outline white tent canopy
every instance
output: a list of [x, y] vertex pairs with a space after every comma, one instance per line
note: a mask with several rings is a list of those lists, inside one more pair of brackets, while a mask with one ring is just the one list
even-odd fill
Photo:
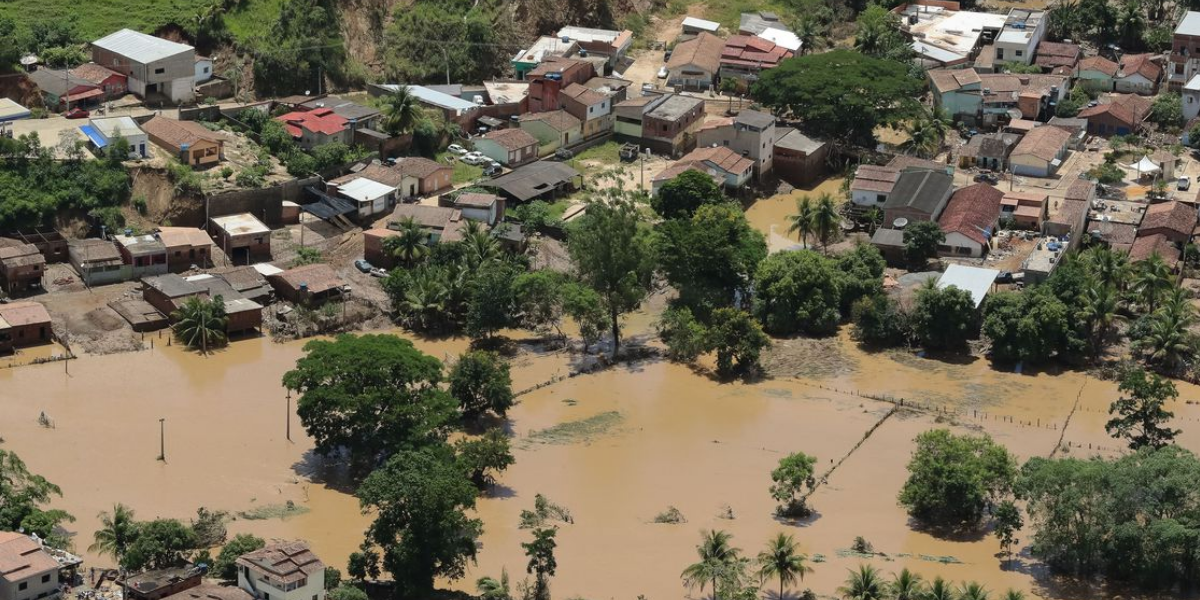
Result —
[[1161, 166], [1149, 158], [1149, 156], [1145, 156], [1139, 161], [1129, 166], [1129, 168], [1136, 170], [1139, 175], [1157, 173], [1162, 171]]

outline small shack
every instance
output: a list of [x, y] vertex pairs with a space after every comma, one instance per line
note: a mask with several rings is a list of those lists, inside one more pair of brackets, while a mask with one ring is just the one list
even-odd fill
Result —
[[293, 268], [267, 278], [278, 296], [291, 302], [313, 306], [321, 304], [330, 300], [339, 299], [351, 290], [344, 280], [326, 263], [317, 263]]
[[119, 582], [124, 589], [124, 596], [130, 600], [159, 600], [185, 590], [199, 586], [202, 582], [203, 572], [200, 568], [190, 565], [186, 567], [153, 570], [130, 576]]
[[169, 272], [179, 272], [188, 270], [194, 267], [204, 268], [210, 265], [212, 245], [212, 241], [204, 230], [198, 228], [180, 227], [161, 227], [158, 232], [158, 238], [165, 247], [167, 258], [167, 264]]
[[4, 291], [10, 295], [41, 287], [46, 263], [45, 259], [35, 245], [13, 241], [12, 245], [4, 245], [5, 240], [0, 238], [0, 280], [3, 284]]
[[165, 245], [154, 235], [145, 234], [143, 235], [117, 235], [113, 236], [124, 263], [130, 267], [130, 273], [132, 277], [138, 277], [162, 274], [168, 271], [167, 251]]
[[10, 351], [15, 348], [48, 343], [52, 341], [53, 337], [52, 321], [48, 312], [41, 303], [27, 301], [0, 304], [0, 351]]
[[376, 267], [391, 268], [395, 263], [395, 257], [385, 251], [384, 243], [387, 238], [399, 236], [399, 231], [383, 228], [374, 228], [363, 232], [364, 240], [364, 259]]
[[271, 258], [270, 229], [259, 220], [249, 213], [231, 215], [212, 218], [210, 222], [214, 238], [229, 260], [236, 264], [246, 264], [258, 258]]
[[56, 230], [48, 229], [44, 230], [13, 231], [3, 236], [24, 243], [33, 244], [44, 257], [47, 263], [59, 263], [68, 261], [68, 242], [64, 236]]
[[130, 276], [130, 267], [125, 264], [118, 249], [114, 243], [107, 241], [93, 238], [71, 241], [68, 248], [69, 262], [80, 275], [84, 283], [89, 286], [110, 284], [128, 280]]

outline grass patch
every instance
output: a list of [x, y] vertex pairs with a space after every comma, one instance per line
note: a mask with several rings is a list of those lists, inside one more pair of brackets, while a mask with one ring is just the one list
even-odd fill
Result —
[[526, 442], [530, 443], [551, 444], [567, 444], [589, 441], [606, 433], [620, 424], [624, 418], [618, 411], [607, 411], [582, 420], [561, 423], [545, 429], [532, 431], [526, 438]]
[[211, 0], [100, 0], [84, 2], [70, 2], [62, 0], [2, 0], [0, 4], [0, 17], [11, 18], [23, 29], [33, 22], [45, 21], [60, 22], [67, 15], [77, 16], [80, 35], [87, 41], [93, 41], [123, 28], [129, 28], [148, 33], [166, 24], [175, 23], [183, 25], [194, 24], [198, 13]]
[[310, 509], [306, 507], [300, 506], [289, 500], [283, 504], [273, 504], [260, 506], [246, 511], [237, 512], [238, 517], [243, 519], [252, 520], [285, 519], [289, 517], [307, 513]]
[[659, 514], [654, 517], [653, 522], [661, 524], [677, 524], [686, 523], [687, 521], [683, 514], [675, 506], [670, 506], [668, 509]]
[[[474, 182], [483, 176], [483, 171], [482, 167], [467, 164], [460, 160], [456, 160], [449, 165], [453, 168], [452, 183], [457, 185]], [[448, 152], [444, 152], [437, 155], [434, 160], [440, 164], [447, 164], [446, 157], [455, 156]]]
[[521, 510], [519, 528], [524, 529], [539, 528], [554, 522], [573, 524], [573, 518], [568, 508], [549, 501], [546, 497], [539, 493], [535, 495], [535, 510]]
[[707, 3], [704, 17], [709, 20], [717, 21], [727, 29], [735, 32], [739, 29], [741, 13], [754, 12], [762, 10], [766, 10], [774, 12], [780, 16], [782, 21], [788, 24], [791, 11], [781, 4], [776, 2], [765, 0], [724, 0], [720, 2]]
[[226, 27], [238, 42], [243, 43], [253, 39], [265, 39], [269, 33], [273, 23], [277, 20], [282, 9], [283, 0], [251, 0], [247, 2], [241, 2], [232, 10], [224, 14], [224, 22]]
[[575, 159], [582, 161], [597, 160], [605, 162], [616, 163], [620, 162], [620, 158], [619, 153], [621, 145], [614, 141], [609, 141], [602, 144], [591, 147], [575, 155]]

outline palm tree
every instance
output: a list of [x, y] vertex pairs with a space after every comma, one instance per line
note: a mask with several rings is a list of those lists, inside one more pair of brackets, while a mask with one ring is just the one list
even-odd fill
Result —
[[1119, 312], [1120, 308], [1120, 299], [1114, 288], [1106, 285], [1100, 285], [1089, 288], [1085, 293], [1083, 309], [1080, 314], [1087, 321], [1093, 347], [1093, 352], [1098, 353], [1114, 322], [1123, 318]]
[[473, 269], [486, 262], [499, 258], [501, 251], [499, 244], [479, 222], [468, 220], [463, 233], [463, 242], [465, 249], [465, 257], [469, 265]]
[[839, 230], [841, 218], [837, 210], [833, 196], [828, 193], [822, 193], [818, 198], [818, 202], [812, 218], [813, 227], [822, 245], [822, 250], [827, 253], [828, 243], [832, 240]]
[[399, 259], [405, 264], [410, 266], [422, 259], [428, 254], [429, 250], [427, 243], [429, 236], [424, 230], [422, 226], [411, 217], [407, 217], [399, 222], [399, 235], [385, 239], [385, 249], [391, 252], [393, 256]]
[[877, 206], [875, 206], [868, 209], [865, 214], [869, 231], [872, 236], [883, 222], [884, 214], [881, 208]]
[[1136, 342], [1135, 347], [1139, 350], [1147, 353], [1150, 360], [1173, 370], [1181, 365], [1184, 357], [1190, 353], [1196, 340], [1189, 331], [1196, 321], [1195, 310], [1183, 291], [1177, 288], [1169, 293], [1162, 307], [1149, 317], [1150, 323], [1148, 333]]
[[94, 542], [88, 547], [88, 551], [112, 556], [119, 564], [127, 549], [137, 535], [137, 524], [134, 518], [134, 512], [124, 504], [116, 503], [111, 513], [106, 511], [99, 513], [99, 518], [103, 526], [94, 533]]
[[729, 544], [733, 536], [727, 532], [718, 530], [702, 531], [702, 543], [696, 547], [700, 561], [689, 566], [680, 575], [689, 589], [698, 587], [702, 593], [707, 585], [711, 583], [714, 598], [718, 598], [718, 579], [726, 575], [727, 567], [738, 559], [740, 551]]
[[930, 584], [921, 595], [921, 600], [957, 600], [957, 596], [952, 585], [938, 575]]
[[1006, 592], [1003, 597], [1003, 600], [1024, 600], [1025, 596], [1024, 593], [1010, 588]]
[[390, 135], [395, 136], [410, 132], [423, 116], [422, 110], [416, 99], [405, 86], [400, 86], [391, 94], [382, 99], [383, 104], [382, 111], [383, 115], [382, 124], [384, 131]]
[[914, 573], [907, 568], [903, 568], [899, 573], [894, 574], [893, 579], [890, 585], [890, 589], [893, 600], [922, 600], [925, 585], [923, 580], [919, 574]]
[[977, 582], [971, 581], [963, 584], [958, 595], [958, 600], [988, 600], [990, 593], [986, 588]]
[[189, 347], [199, 349], [206, 354], [211, 346], [222, 344], [226, 341], [226, 328], [228, 323], [223, 298], [218, 295], [208, 301], [195, 296], [189, 298], [181, 308], [172, 314], [172, 318], [176, 321], [173, 327], [175, 335]]
[[909, 145], [917, 154], [927, 158], [934, 156], [939, 153], [949, 131], [953, 126], [951, 121], [943, 109], [933, 109], [922, 116], [914, 119], [908, 123], [905, 129], [910, 139]]
[[483, 600], [511, 600], [511, 595], [507, 571], [503, 568], [499, 581], [495, 578], [486, 576], [478, 579], [476, 583], [476, 588], [480, 598]]
[[1101, 285], [1111, 286], [1120, 291], [1125, 289], [1129, 274], [1129, 266], [1126, 254], [1117, 252], [1105, 247], [1099, 247], [1088, 252], [1088, 263]]
[[813, 223], [815, 211], [811, 200], [807, 195], [796, 201], [796, 213], [786, 217], [790, 223], [787, 234], [798, 233], [803, 245], [807, 248], [807, 236], [814, 232], [814, 227]]
[[804, 15], [795, 24], [795, 32], [797, 37], [801, 43], [800, 52], [801, 55], [812, 53], [817, 48], [824, 45], [826, 37], [824, 27], [814, 18], [808, 15]]
[[780, 584], [779, 598], [782, 599], [785, 587], [803, 579], [805, 574], [811, 572], [812, 568], [806, 564], [807, 556], [797, 552], [797, 545], [792, 536], [784, 533], [780, 533], [768, 542], [767, 549], [759, 553], [757, 560], [759, 564], [759, 575], [764, 580], [774, 577], [778, 579]]
[[887, 597], [887, 585], [876, 569], [868, 564], [862, 563], [857, 571], [851, 570], [843, 586], [839, 587], [836, 591], [846, 600], [882, 600]]
[[420, 329], [428, 329], [443, 315], [447, 312], [449, 291], [443, 280], [434, 269], [422, 268], [415, 272], [410, 284], [398, 306], [402, 314], [410, 315], [411, 324]]
[[1164, 295], [1175, 285], [1169, 267], [1159, 254], [1155, 252], [1146, 260], [1141, 262], [1134, 283], [1134, 288], [1141, 303], [1145, 308], [1147, 313], [1153, 313]]

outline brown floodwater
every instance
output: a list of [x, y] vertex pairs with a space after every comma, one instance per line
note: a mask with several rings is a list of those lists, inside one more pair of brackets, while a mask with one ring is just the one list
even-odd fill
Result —
[[771, 252], [795, 247], [799, 242], [798, 236], [787, 233], [789, 225], [787, 217], [796, 213], [796, 202], [806, 195], [811, 197], [814, 202], [820, 193], [829, 193], [838, 198], [844, 177], [833, 175], [815, 184], [809, 189], [796, 189], [791, 192], [779, 194], [756, 200], [746, 211], [747, 221], [766, 236]]
[[[1044, 598], [1095, 598], [1099, 591], [1057, 588], [1027, 557], [1002, 570], [994, 538], [942, 539], [913, 528], [895, 501], [916, 434], [935, 426], [987, 432], [1023, 459], [1051, 454], [1062, 439], [1072, 456], [1120, 451], [1103, 430], [1107, 406], [1116, 396], [1115, 386], [1074, 372], [1018, 374], [996, 370], [982, 359], [955, 364], [898, 353], [865, 354], [844, 337], [833, 341], [818, 370], [805, 360], [787, 376], [754, 384], [719, 384], [685, 367], [653, 360], [567, 380], [525, 395], [511, 413], [516, 462], [477, 510], [486, 525], [478, 565], [452, 587], [470, 590], [476, 577], [507, 571], [517, 580], [526, 563], [520, 545], [530, 534], [516, 525], [538, 492], [571, 511], [575, 523], [560, 526], [556, 597], [647, 598], [702, 597], [683, 588], [678, 573], [692, 560], [701, 529], [727, 529], [745, 553], [754, 554], [777, 532], [793, 533], [808, 553], [824, 557], [803, 585], [829, 595], [861, 558], [839, 555], [860, 535], [885, 555], [869, 559], [887, 573], [907, 566], [925, 575], [977, 580], [998, 592], [1010, 586]], [[175, 347], [71, 360], [69, 376], [60, 363], [0, 369], [0, 438], [34, 470], [63, 487], [64, 496], [53, 504], [76, 515], [74, 547], [93, 565], [109, 565], [112, 559], [86, 553], [101, 512], [122, 501], [143, 517], [191, 517], [199, 506], [236, 512], [293, 501], [310, 512], [282, 519], [232, 521], [230, 531], [309, 539], [325, 562], [344, 569], [346, 556], [358, 546], [367, 522], [353, 497], [326, 483], [309, 454], [312, 444], [292, 415], [292, 443], [285, 439], [286, 398], [279, 379], [302, 353], [303, 342], [281, 343], [253, 338], [205, 358]], [[891, 416], [835, 470], [809, 501], [817, 515], [798, 524], [775, 519], [769, 491], [770, 471], [785, 454], [799, 451], [818, 456], [821, 473], [843, 459], [892, 406], [857, 394], [890, 395], [924, 407]], [[514, 362], [514, 388], [522, 389], [570, 371], [572, 356], [521, 354]], [[1184, 447], [1200, 449], [1195, 423], [1200, 417], [1195, 386], [1180, 384], [1181, 400], [1174, 405]], [[439, 358], [454, 357], [466, 347], [466, 340], [416, 341], [420, 348]], [[632, 338], [645, 333], [654, 319], [639, 313], [627, 322]], [[675, 506], [688, 522], [656, 525], [654, 515]], [[160, 419], [165, 419], [166, 462], [158, 461]], [[54, 426], [48, 429], [37, 422], [43, 410]], [[735, 518], [721, 517], [726, 506]]]

